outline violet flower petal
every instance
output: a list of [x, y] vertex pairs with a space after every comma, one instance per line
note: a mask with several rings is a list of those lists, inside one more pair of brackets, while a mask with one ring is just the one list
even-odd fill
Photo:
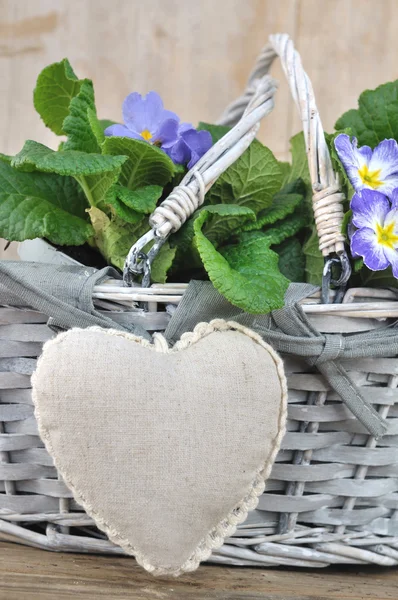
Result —
[[370, 158], [368, 147], [363, 147], [366, 149], [360, 152], [357, 148], [357, 139], [353, 138], [352, 143], [348, 134], [340, 134], [335, 138], [334, 143], [339, 158], [343, 165], [349, 179], [355, 190], [358, 191], [365, 187], [363, 182], [358, 172], [363, 165], [367, 165]]
[[128, 137], [136, 139], [142, 139], [141, 136], [127, 128], [126, 126], [119, 124], [115, 124], [106, 128], [104, 132], [105, 136], [111, 136]]
[[391, 194], [390, 198], [391, 200], [392, 208], [394, 209], [398, 208], [398, 188], [394, 188], [394, 189]]
[[180, 138], [171, 148], [166, 148], [166, 152], [170, 157], [174, 163], [179, 164], [186, 164], [190, 161], [191, 157], [191, 150], [183, 139], [184, 138]]
[[182, 138], [189, 148], [191, 152], [190, 160], [188, 164], [188, 168], [192, 168], [201, 157], [209, 150], [212, 145], [212, 138], [209, 132], [204, 130], [200, 131], [194, 129], [190, 129], [182, 133]]
[[394, 248], [394, 249], [385, 246], [384, 250], [386, 257], [391, 265], [392, 267], [393, 276], [398, 279], [398, 250]]
[[385, 247], [377, 243], [377, 238], [373, 229], [367, 228], [363, 228], [356, 231], [353, 235], [351, 241], [351, 247], [352, 253], [363, 257], [365, 266], [374, 271], [382, 270], [388, 267], [390, 263], [385, 254]]
[[366, 188], [364, 188], [359, 195], [357, 192], [352, 198], [350, 206], [353, 213], [352, 221], [355, 226], [359, 228], [364, 227], [368, 227], [375, 230], [377, 224], [384, 225], [384, 220], [390, 209], [390, 204], [387, 197], [377, 191]]
[[163, 145], [169, 146], [173, 144], [177, 141], [178, 137], [178, 121], [174, 119], [170, 118], [162, 122], [154, 133], [153, 136], [153, 142], [160, 142], [163, 149]]
[[377, 145], [373, 152], [373, 154], [369, 164], [369, 170], [374, 171], [381, 170], [380, 179], [384, 181], [384, 180], [392, 175], [398, 175], [398, 143], [393, 139], [385, 139]]

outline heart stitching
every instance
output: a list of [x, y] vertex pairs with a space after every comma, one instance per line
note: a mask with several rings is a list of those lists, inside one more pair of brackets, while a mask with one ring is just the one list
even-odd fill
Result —
[[[235, 322], [217, 319], [207, 323], [199, 323], [192, 332], [184, 333], [174, 347], [168, 348], [166, 340], [159, 334], [154, 334], [154, 344], [144, 339], [129, 333], [116, 330], [93, 327], [84, 330], [76, 328], [60, 334], [45, 344], [35, 372], [32, 376], [32, 397], [40, 436], [58, 471], [77, 502], [95, 522], [99, 529], [103, 531], [112, 542], [124, 549], [127, 554], [131, 554], [143, 568], [155, 575], [171, 575], [176, 576], [195, 570], [201, 562], [208, 559], [213, 550], [220, 548], [226, 539], [236, 531], [238, 525], [247, 519], [248, 512], [256, 508], [260, 495], [264, 492], [265, 486], [284, 435], [287, 412], [287, 385], [282, 360], [270, 346], [255, 332]], [[140, 550], [132, 545], [121, 532], [112, 527], [75, 486], [69, 473], [65, 471], [59, 462], [53, 447], [50, 433], [43, 424], [39, 408], [40, 402], [38, 384], [40, 371], [50, 350], [73, 332], [95, 331], [133, 341], [145, 347], [161, 353], [171, 354], [188, 348], [212, 333], [232, 330], [239, 332], [247, 336], [266, 350], [274, 361], [281, 389], [281, 401], [278, 422], [277, 434], [273, 440], [271, 450], [265, 462], [261, 465], [243, 498], [200, 542], [187, 560], [177, 569], [164, 568], [151, 564]]]

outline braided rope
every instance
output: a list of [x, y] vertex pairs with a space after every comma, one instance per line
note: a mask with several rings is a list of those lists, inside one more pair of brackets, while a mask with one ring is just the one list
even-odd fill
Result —
[[275, 51], [281, 59], [282, 66], [288, 80], [291, 91], [302, 121], [310, 174], [313, 192], [313, 203], [316, 227], [318, 232], [320, 249], [325, 256], [335, 252], [339, 254], [343, 252], [345, 238], [341, 231], [344, 214], [342, 204], [344, 197], [342, 193], [338, 176], [334, 172], [328, 148], [325, 140], [324, 133], [316, 104], [312, 85], [302, 65], [300, 57], [288, 35], [284, 34], [270, 35], [270, 42]]
[[157, 237], [164, 239], [171, 233], [177, 231], [182, 225], [204, 201], [205, 194], [224, 171], [239, 158], [249, 146], [258, 132], [260, 120], [272, 110], [274, 105], [273, 99], [276, 89], [275, 81], [267, 75], [253, 83], [254, 91], [239, 120], [238, 124], [211, 148], [186, 175], [181, 182], [152, 214], [150, 218], [150, 223]]
[[202, 175], [197, 170], [192, 173], [198, 184], [198, 192], [196, 193], [187, 185], [181, 185], [176, 187], [164, 202], [155, 210], [150, 219], [151, 226], [156, 228], [156, 232], [159, 237], [165, 237], [172, 231], [177, 231], [204, 201], [206, 191], [204, 181]]
[[231, 125], [239, 119], [243, 113], [246, 104], [251, 98], [254, 92], [256, 81], [267, 74], [275, 58], [279, 56], [293, 96], [302, 120], [313, 193], [313, 206], [316, 226], [318, 232], [320, 249], [325, 256], [335, 252], [339, 254], [344, 250], [344, 236], [341, 231], [344, 214], [342, 203], [344, 199], [337, 175], [334, 173], [322, 126], [316, 104], [312, 84], [303, 68], [299, 54], [295, 49], [292, 41], [287, 34], [277, 34], [270, 36], [270, 43], [263, 48], [249, 77], [245, 91], [242, 95], [227, 107], [218, 121], [219, 124]]

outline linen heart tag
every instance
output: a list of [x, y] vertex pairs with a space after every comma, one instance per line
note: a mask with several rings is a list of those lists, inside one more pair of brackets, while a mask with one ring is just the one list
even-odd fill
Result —
[[46, 343], [32, 379], [35, 410], [41, 436], [59, 471], [78, 502], [112, 541], [134, 556], [143, 567], [154, 574], [178, 575], [193, 570], [230, 536], [256, 505], [263, 490], [285, 430], [287, 388], [281, 359], [257, 334], [236, 323], [216, 320], [199, 324], [192, 333], [185, 333], [173, 348], [168, 348], [165, 338], [156, 333], [153, 344], [131, 334], [97, 328], [71, 330]]

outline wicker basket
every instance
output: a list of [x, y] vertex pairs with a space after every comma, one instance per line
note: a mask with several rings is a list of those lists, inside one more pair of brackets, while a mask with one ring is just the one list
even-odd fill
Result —
[[[257, 507], [222, 548], [212, 555], [211, 562], [235, 565], [323, 567], [333, 563], [371, 563], [387, 566], [398, 565], [398, 361], [393, 358], [364, 359], [360, 361], [346, 361], [345, 367], [366, 398], [388, 422], [388, 432], [378, 443], [355, 418], [317, 371], [300, 358], [284, 357], [289, 389], [288, 428], [270, 478]], [[0, 538], [51, 550], [124, 554], [123, 550], [109, 542], [77, 504], [58, 474], [38, 435], [31, 398], [30, 379], [43, 343], [54, 334], [46, 325], [48, 316], [23, 307], [0, 307]], [[340, 228], [342, 212], [337, 179], [332, 169], [310, 84], [288, 36], [272, 36], [270, 45], [265, 48], [250, 78], [246, 93], [227, 110], [222, 122], [231, 124], [237, 121], [256, 95], [258, 79], [266, 74], [274, 57], [279, 55], [303, 119], [315, 199], [315, 214], [322, 249], [326, 257], [333, 251], [340, 257], [344, 249]], [[321, 304], [319, 295], [305, 300], [304, 309], [320, 332], [351, 333], [376, 329], [398, 317], [398, 304], [393, 293], [385, 290], [350, 289], [342, 304]], [[123, 287], [120, 281], [111, 280], [95, 288], [94, 297], [98, 307], [114, 307], [113, 318], [122, 322], [129, 318], [150, 330], [164, 330], [173, 307], [182, 299], [186, 286], [182, 284], [157, 285], [143, 290]], [[185, 197], [177, 194], [152, 219], [153, 227], [161, 230], [170, 225], [169, 213], [178, 201], [180, 209]], [[256, 133], [256, 123], [268, 110], [257, 116], [249, 131], [243, 131], [239, 151], [228, 158], [229, 163], [241, 153]], [[210, 173], [208, 180], [202, 176], [207, 187], [227, 165], [224, 157]], [[191, 176], [188, 183], [199, 205], [201, 197], [200, 181]], [[137, 310], [137, 302], [147, 302], [147, 312]], [[178, 213], [181, 221], [188, 217], [188, 209]], [[134, 250], [128, 260], [136, 260], [138, 254]]]

